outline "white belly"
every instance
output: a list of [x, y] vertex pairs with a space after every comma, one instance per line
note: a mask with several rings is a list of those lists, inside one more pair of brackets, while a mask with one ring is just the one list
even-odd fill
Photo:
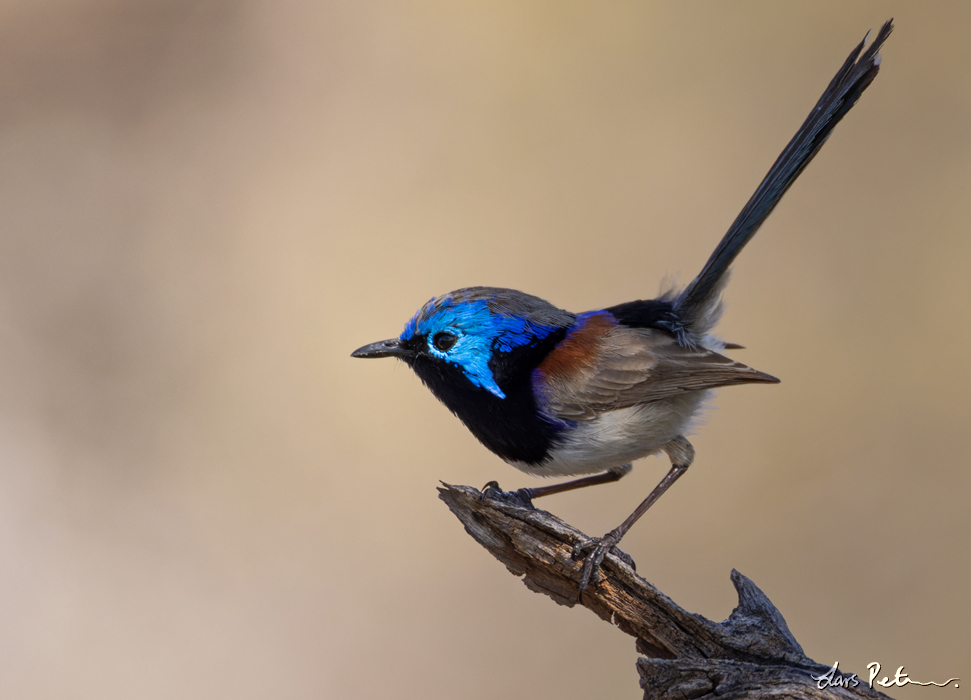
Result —
[[533, 465], [520, 462], [510, 462], [516, 469], [538, 476], [572, 476], [599, 473], [655, 453], [678, 436], [688, 432], [709, 391], [687, 393], [659, 401], [602, 413], [592, 420], [578, 421], [575, 428], [565, 436], [564, 441], [552, 451], [550, 458], [541, 464]]

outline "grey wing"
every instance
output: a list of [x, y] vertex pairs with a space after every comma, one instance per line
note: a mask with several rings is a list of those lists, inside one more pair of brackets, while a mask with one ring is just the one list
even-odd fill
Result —
[[570, 420], [590, 420], [604, 412], [657, 401], [686, 393], [743, 383], [778, 383], [779, 379], [709, 350], [690, 350], [679, 345], [674, 337], [665, 332], [651, 329], [637, 329], [620, 326], [612, 328], [602, 339], [594, 361], [563, 376], [547, 376], [544, 408], [558, 417]]

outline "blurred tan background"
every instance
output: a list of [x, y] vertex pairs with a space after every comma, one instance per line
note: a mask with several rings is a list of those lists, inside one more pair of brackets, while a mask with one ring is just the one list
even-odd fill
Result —
[[[723, 620], [736, 603], [728, 574], [735, 566], [765, 590], [811, 657], [864, 675], [871, 660], [925, 682], [964, 676], [962, 687], [892, 689], [900, 698], [968, 698], [969, 548], [971, 175], [971, 5], [965, 2], [710, 3], [177, 1], [74, 0], [41, 4], [9, 0], [0, 6], [0, 695], [4, 698], [537, 698], [638, 697], [633, 641], [584, 610], [562, 608], [530, 592], [470, 540], [436, 497], [437, 480], [480, 486], [495, 477], [507, 488], [539, 483], [496, 460], [400, 364], [350, 360], [354, 347], [397, 334], [419, 304], [450, 289], [477, 283], [521, 288], [576, 312], [654, 294], [665, 275], [693, 276], [856, 41], [891, 15], [897, 18], [882, 72], [737, 264], [721, 332], [749, 348], [735, 356], [784, 380], [780, 386], [725, 388], [698, 436], [696, 465], [624, 541], [644, 575], [687, 609]], [[593, 535], [615, 526], [667, 470], [667, 463], [651, 458], [623, 482], [540, 503]]]

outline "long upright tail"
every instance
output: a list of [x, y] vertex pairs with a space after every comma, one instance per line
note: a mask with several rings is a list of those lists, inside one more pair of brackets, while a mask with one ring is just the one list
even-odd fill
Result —
[[778, 158], [718, 245], [699, 274], [674, 300], [675, 312], [691, 335], [696, 337], [707, 332], [716, 319], [720, 293], [729, 267], [741, 250], [755, 234], [788, 189], [820, 149], [834, 128], [853, 106], [878, 73], [880, 64], [879, 50], [893, 30], [892, 18], [883, 25], [872, 44], [863, 52], [868, 35], [851, 53], [825, 91], [808, 117]]

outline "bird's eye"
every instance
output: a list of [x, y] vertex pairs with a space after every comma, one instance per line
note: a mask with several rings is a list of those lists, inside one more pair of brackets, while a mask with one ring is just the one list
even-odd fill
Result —
[[446, 352], [454, 345], [457, 340], [457, 336], [451, 333], [442, 331], [435, 334], [432, 339], [434, 347], [441, 352]]

